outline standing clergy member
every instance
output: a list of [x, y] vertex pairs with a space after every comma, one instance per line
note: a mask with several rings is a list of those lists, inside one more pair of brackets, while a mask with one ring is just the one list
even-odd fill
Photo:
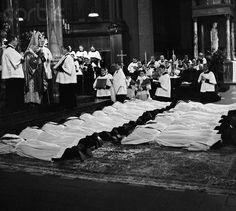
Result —
[[54, 69], [56, 69], [58, 72], [57, 76], [56, 81], [59, 85], [59, 96], [60, 104], [66, 108], [70, 109], [76, 106], [76, 101], [75, 84], [77, 83], [76, 76], [76, 72], [75, 67], [74, 60], [70, 53], [71, 51], [71, 46], [67, 46], [62, 48], [64, 55], [55, 66]]
[[6, 48], [3, 52], [2, 59], [2, 77], [6, 82], [6, 106], [10, 111], [14, 111], [18, 110], [23, 107], [24, 101], [24, 74], [22, 66], [23, 59], [22, 57], [15, 49], [18, 44], [18, 42], [17, 37], [13, 36], [12, 36], [8, 38], [8, 42], [9, 42]]
[[48, 40], [46, 39], [45, 38], [44, 43], [42, 49], [43, 54], [45, 59], [44, 66], [45, 71], [46, 75], [46, 77], [48, 85], [47, 90], [44, 96], [44, 100], [49, 103], [49, 104], [53, 102], [53, 88], [52, 75], [51, 64], [53, 57], [51, 52], [47, 46], [48, 44]]
[[102, 59], [101, 60], [101, 56], [99, 52], [99, 51], [96, 50], [94, 46], [91, 46], [91, 48], [88, 54], [89, 59], [90, 57], [90, 62], [94, 70], [95, 76], [95, 78], [99, 76], [100, 74], [101, 76], [101, 67], [100, 63]]
[[112, 64], [112, 69], [114, 69], [113, 79], [113, 83], [114, 89], [116, 96], [116, 100], [121, 102], [125, 102], [124, 101], [127, 95], [127, 90], [126, 77], [120, 65], [116, 64], [114, 64], [113, 66]]
[[149, 90], [151, 89], [151, 83], [148, 77], [146, 76], [145, 71], [143, 68], [141, 71], [140, 69], [140, 74], [137, 79], [136, 84], [137, 82], [137, 92], [136, 96], [138, 99], [145, 100], [146, 100], [151, 97], [150, 96]]
[[30, 42], [24, 56], [25, 60], [23, 68], [24, 70], [26, 83], [25, 84], [25, 103], [27, 103], [31, 106], [35, 106], [41, 104], [43, 96], [44, 93], [47, 87], [46, 75], [44, 67], [44, 62], [46, 61], [43, 54], [42, 49], [39, 44], [44, 38], [42, 34], [42, 33], [34, 31], [31, 38]]
[[157, 100], [164, 101], [170, 101], [171, 95], [171, 82], [170, 77], [166, 70], [164, 65], [161, 65], [160, 67], [161, 75], [158, 81], [157, 82], [157, 87], [155, 95]]
[[99, 98], [110, 98], [111, 96], [112, 80], [113, 78], [111, 74], [107, 73], [107, 70], [104, 68], [102, 68], [101, 71], [101, 76], [98, 76], [95, 81], [93, 85], [94, 89], [97, 90], [96, 96]]
[[201, 87], [200, 91], [201, 97], [201, 102], [204, 103], [210, 103], [215, 102], [220, 100], [220, 97], [216, 94], [215, 89], [215, 85], [217, 84], [215, 76], [213, 72], [208, 69], [208, 65], [206, 64], [203, 65], [203, 71], [205, 71], [201, 73], [198, 79], [198, 83], [201, 83]]

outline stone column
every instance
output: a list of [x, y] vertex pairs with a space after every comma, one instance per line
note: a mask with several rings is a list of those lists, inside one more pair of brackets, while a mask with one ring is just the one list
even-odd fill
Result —
[[7, 5], [7, 9], [4, 14], [5, 18], [4, 16], [5, 21], [7, 21], [10, 25], [11, 34], [12, 32], [14, 35], [14, 14], [13, 1], [11, 0], [7, 0], [6, 5]]
[[226, 56], [227, 60], [231, 60], [231, 49], [230, 45], [231, 47], [230, 38], [231, 38], [230, 35], [230, 17], [228, 14], [226, 17]]
[[115, 21], [116, 17], [115, 10], [115, 1], [113, 0], [109, 0], [109, 20], [113, 21], [111, 22]]
[[234, 20], [232, 20], [231, 25], [231, 56], [232, 60], [236, 60], [235, 55], [235, 27]]
[[204, 41], [205, 39], [204, 30], [204, 26], [205, 25], [201, 24], [201, 52], [205, 54], [205, 45]]
[[46, 0], [47, 14], [47, 32], [48, 36], [49, 48], [51, 51], [54, 58], [55, 59], [60, 57], [61, 55], [61, 47], [63, 44], [62, 24], [61, 9], [61, 0]]
[[142, 60], [144, 60], [145, 56], [145, 51], [147, 54], [147, 58], [148, 58], [152, 55], [154, 55], [154, 44], [153, 25], [152, 6], [152, 0], [138, 0], [138, 20], [139, 40], [139, 58]]
[[[18, 0], [7, 0], [6, 3], [7, 8], [5, 12], [4, 10], [4, 20], [8, 22], [10, 25], [10, 33], [17, 37], [20, 42], [20, 34], [19, 19], [19, 4]], [[20, 52], [20, 43], [19, 43], [17, 51], [18, 49]]]
[[198, 25], [196, 17], [194, 20], [193, 27], [194, 31], [193, 35], [194, 35], [193, 39], [194, 45], [194, 58], [197, 58], [198, 56]]

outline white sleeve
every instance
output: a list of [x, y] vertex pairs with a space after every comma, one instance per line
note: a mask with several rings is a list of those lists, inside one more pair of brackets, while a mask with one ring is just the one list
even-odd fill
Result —
[[199, 76], [198, 81], [198, 83], [200, 83], [202, 78], [202, 72]]
[[55, 69], [59, 67], [59, 65], [61, 65], [65, 58], [65, 56], [62, 56], [62, 57], [57, 63], [54, 67]]
[[75, 71], [75, 65], [72, 57], [68, 56], [65, 60], [65, 61], [62, 67], [67, 74], [71, 75], [74, 68]]
[[101, 56], [98, 50], [97, 53], [97, 58], [100, 60], [102, 60]]
[[131, 71], [132, 63], [129, 64], [127, 69], [130, 71]]
[[15, 70], [16, 69], [19, 67], [17, 66], [21, 64], [21, 61], [22, 57], [18, 52], [14, 51], [16, 52], [11, 51], [13, 52], [7, 52], [11, 54], [12, 55], [8, 55], [7, 53], [4, 55], [6, 60], [7, 58], [11, 64]]
[[168, 89], [168, 85], [169, 81], [168, 83], [169, 78], [167, 77], [163, 77], [161, 78], [162, 80], [160, 82], [161, 87], [165, 90], [167, 91]]
[[217, 84], [215, 76], [213, 72], [210, 72], [209, 78], [209, 82], [216, 85]]
[[96, 78], [93, 84], [93, 88], [96, 89], [97, 79], [98, 78]]
[[48, 48], [48, 59], [51, 60], [53, 59], [53, 57], [51, 52]]
[[155, 61], [154, 66], [156, 68], [160, 67], [160, 63], [157, 61]]

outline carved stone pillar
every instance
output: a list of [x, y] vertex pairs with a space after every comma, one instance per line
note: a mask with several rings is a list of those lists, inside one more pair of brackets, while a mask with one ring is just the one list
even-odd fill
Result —
[[63, 44], [62, 24], [61, 11], [61, 0], [46, 0], [47, 14], [47, 32], [48, 36], [49, 48], [51, 51], [54, 58], [57, 58], [61, 56], [61, 47]]
[[234, 20], [232, 20], [231, 25], [231, 56], [232, 60], [236, 60], [235, 55], [235, 27]]
[[154, 45], [153, 26], [152, 6], [152, 1], [150, 0], [138, 0], [138, 16], [139, 40], [139, 58], [142, 60], [144, 60], [145, 56], [145, 51], [147, 55], [147, 57], [151, 57], [149, 56], [154, 55]]
[[201, 24], [201, 52], [205, 54], [205, 45], [204, 41], [205, 39], [204, 30], [204, 26], [205, 25]]
[[231, 60], [231, 48], [230, 37], [231, 39], [230, 32], [230, 17], [228, 14], [226, 17], [226, 54], [227, 60]]
[[193, 24], [193, 28], [194, 32], [193, 31], [194, 38], [193, 36], [194, 48], [194, 58], [197, 58], [198, 56], [198, 25], [197, 20], [195, 17]]

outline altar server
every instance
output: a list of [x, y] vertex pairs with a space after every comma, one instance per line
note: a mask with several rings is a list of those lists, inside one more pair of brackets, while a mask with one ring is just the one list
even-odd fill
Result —
[[108, 71], [104, 68], [102, 68], [101, 71], [101, 76], [98, 76], [95, 81], [93, 85], [94, 89], [97, 90], [96, 95], [99, 98], [110, 98], [111, 94], [112, 79], [113, 79], [112, 75], [106, 72]]
[[17, 52], [15, 48], [16, 48], [18, 44], [18, 40], [16, 36], [12, 36], [8, 38], [9, 43], [6, 48], [3, 52], [2, 59], [2, 79], [6, 81], [6, 108], [7, 108], [11, 111], [19, 110], [23, 105], [24, 103], [24, 74], [22, 66], [23, 60], [22, 56]]
[[113, 83], [114, 89], [116, 96], [116, 100], [122, 102], [124, 102], [125, 99], [127, 94], [127, 90], [126, 77], [120, 65], [116, 64], [112, 65], [112, 67], [113, 69], [114, 67]]
[[70, 53], [71, 51], [71, 47], [69, 46], [65, 46], [67, 47], [63, 47], [64, 55], [55, 66], [54, 69], [56, 69], [58, 72], [57, 76], [56, 81], [59, 85], [59, 94], [60, 104], [66, 108], [70, 109], [76, 106], [76, 102], [75, 85], [77, 83], [75, 66], [73, 57], [72, 57]]
[[205, 71], [201, 73], [198, 79], [198, 83], [201, 83], [201, 87], [200, 91], [201, 95], [201, 102], [203, 103], [207, 103], [214, 102], [220, 100], [220, 97], [216, 94], [215, 89], [215, 85], [217, 84], [215, 76], [213, 72], [208, 69], [208, 65], [206, 64], [203, 65], [203, 71]]
[[171, 95], [171, 84], [170, 77], [166, 70], [164, 65], [161, 65], [160, 67], [161, 75], [159, 79], [156, 83], [157, 83], [157, 87], [155, 95], [157, 100], [164, 101], [170, 101]]
[[138, 99], [145, 100], [146, 100], [151, 97], [150, 96], [149, 90], [151, 89], [151, 83], [148, 77], [146, 76], [145, 71], [143, 68], [141, 71], [140, 69], [140, 74], [137, 79], [136, 84], [137, 82], [137, 92], [136, 96]]

